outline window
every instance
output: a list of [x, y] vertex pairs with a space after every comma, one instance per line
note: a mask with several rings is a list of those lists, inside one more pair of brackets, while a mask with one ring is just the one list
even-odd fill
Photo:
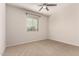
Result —
[[38, 19], [34, 17], [29, 16], [28, 18], [27, 16], [27, 31], [38, 31]]

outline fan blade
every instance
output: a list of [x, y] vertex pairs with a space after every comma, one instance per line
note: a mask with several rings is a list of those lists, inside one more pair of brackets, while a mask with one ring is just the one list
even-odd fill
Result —
[[57, 6], [57, 4], [47, 4], [47, 6]]
[[49, 11], [48, 7], [46, 7], [46, 10]]
[[42, 7], [38, 10], [40, 11], [44, 8]]
[[42, 3], [39, 5], [37, 6], [43, 6], [48, 4], [46, 3]]

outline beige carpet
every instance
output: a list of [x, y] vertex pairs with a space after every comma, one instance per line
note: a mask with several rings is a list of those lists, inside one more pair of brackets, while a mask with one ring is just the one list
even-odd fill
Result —
[[70, 56], [74, 55], [72, 56], [79, 55], [79, 47], [74, 46], [62, 43], [51, 40], [40, 40], [42, 41], [38, 41], [30, 43], [19, 45], [12, 47], [10, 47], [6, 48], [6, 49], [3, 55], [6, 56]]

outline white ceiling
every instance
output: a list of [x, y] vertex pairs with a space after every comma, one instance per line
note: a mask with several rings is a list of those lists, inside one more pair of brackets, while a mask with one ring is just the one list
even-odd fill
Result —
[[67, 4], [57, 4], [57, 6], [52, 6], [48, 7], [49, 9], [49, 11], [45, 10], [47, 9], [43, 9], [40, 11], [38, 10], [42, 7], [37, 5], [42, 4], [40, 3], [8, 3], [11, 5], [18, 6], [16, 7], [24, 8], [30, 10], [35, 11], [39, 13], [41, 13], [48, 16], [53, 14], [55, 12], [61, 7], [59, 6], [65, 5]]

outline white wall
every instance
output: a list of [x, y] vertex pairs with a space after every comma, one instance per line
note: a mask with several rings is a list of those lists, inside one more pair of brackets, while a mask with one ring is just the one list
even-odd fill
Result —
[[4, 3], [0, 3], [0, 55], [2, 55], [4, 51], [5, 47], [5, 4]]
[[58, 10], [57, 8], [56, 13], [55, 11], [51, 17], [50, 15], [49, 24], [49, 33], [50, 31], [49, 36], [50, 39], [62, 42], [70, 44], [79, 46], [79, 4], [62, 4], [59, 6], [57, 6]]
[[[26, 43], [39, 40], [47, 39], [49, 35], [49, 39], [58, 41], [70, 44], [79, 46], [79, 4], [60, 4], [56, 7], [57, 9], [52, 13], [54, 14], [50, 16], [49, 20], [49, 22], [45, 16], [42, 16], [39, 21], [39, 32], [27, 32], [26, 21], [26, 17], [25, 13], [26, 11], [12, 6], [10, 6], [8, 4], [7, 9], [7, 46], [11, 46], [23, 43]], [[49, 26], [49, 31], [48, 29]]]
[[26, 21], [26, 17], [27, 19], [26, 15], [26, 11], [12, 6], [7, 5], [7, 46], [11, 46], [19, 44], [26, 43], [34, 41], [46, 39], [47, 37], [47, 17], [43, 16], [40, 17], [39, 22], [39, 31], [37, 32], [27, 32]]

